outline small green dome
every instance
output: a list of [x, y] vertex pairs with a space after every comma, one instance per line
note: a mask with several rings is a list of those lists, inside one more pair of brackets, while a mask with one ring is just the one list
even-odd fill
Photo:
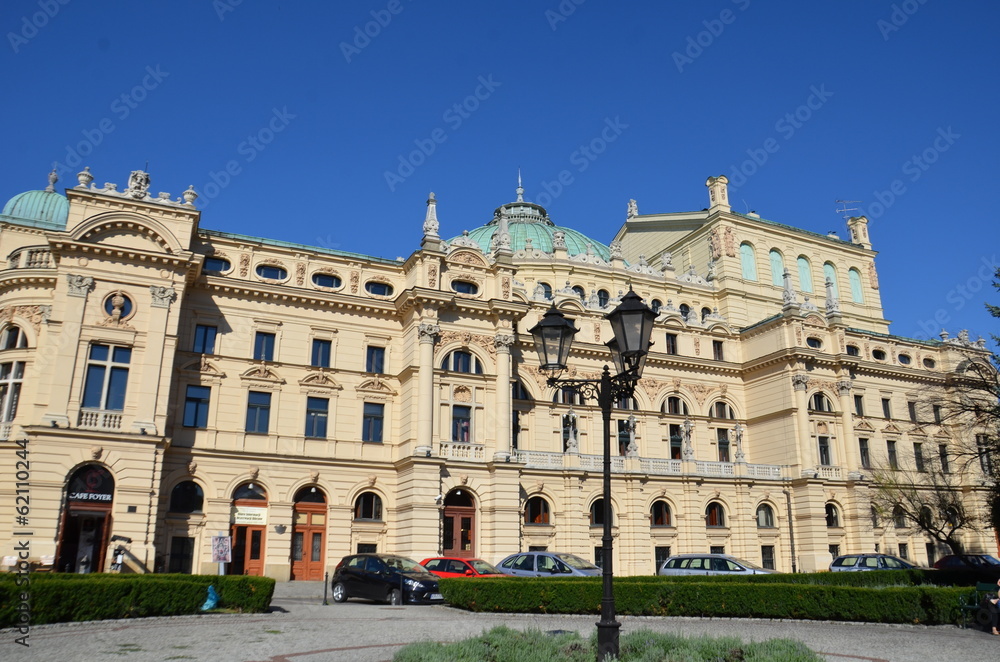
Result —
[[57, 180], [54, 170], [49, 176], [50, 184], [47, 189], [27, 191], [14, 196], [5, 205], [2, 212], [3, 216], [10, 217], [15, 220], [61, 229], [65, 229], [69, 211], [69, 203], [65, 196], [55, 192], [54, 184]]

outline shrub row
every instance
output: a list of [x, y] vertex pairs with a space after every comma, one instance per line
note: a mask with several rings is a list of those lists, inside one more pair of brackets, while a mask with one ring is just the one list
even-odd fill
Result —
[[35, 625], [60, 622], [190, 614], [198, 613], [206, 598], [209, 585], [214, 585], [220, 596], [219, 607], [245, 612], [262, 612], [269, 607], [276, 580], [264, 577], [161, 574], [132, 575], [44, 573], [30, 575], [29, 586], [17, 586], [14, 574], [0, 575], [0, 628], [18, 625], [22, 593], [28, 593], [31, 623]]
[[[966, 588], [923, 586], [872, 588], [853, 586], [736, 582], [704, 581], [666, 581], [662, 578], [628, 578], [615, 584], [616, 612], [625, 615], [785, 618], [798, 619], [862, 621], [892, 623], [949, 624], [959, 620], [958, 599], [969, 592]], [[560, 579], [540, 578], [495, 578], [488, 580], [442, 579], [440, 585], [445, 599], [453, 606], [474, 611], [529, 613], [599, 613], [602, 590], [601, 578]]]
[[853, 572], [828, 572], [787, 574], [783, 573], [752, 575], [736, 577], [729, 575], [656, 576], [616, 577], [615, 582], [623, 582], [656, 580], [666, 582], [693, 582], [697, 583], [714, 582], [726, 583], [736, 581], [752, 583], [806, 584], [869, 587], [934, 585], [940, 586], [974, 587], [977, 581], [996, 582], [1000, 574], [991, 578], [975, 571], [959, 570], [914, 570], [888, 570]]

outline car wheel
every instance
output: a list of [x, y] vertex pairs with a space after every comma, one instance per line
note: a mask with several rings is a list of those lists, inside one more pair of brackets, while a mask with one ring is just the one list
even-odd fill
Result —
[[992, 619], [989, 609], [986, 605], [988, 603], [984, 600], [982, 606], [977, 611], [975, 615], [975, 620], [978, 625], [983, 628], [987, 628], [991, 625]]
[[344, 584], [337, 582], [339, 583], [334, 584], [332, 591], [332, 596], [334, 601], [340, 603], [345, 602], [348, 596]]
[[398, 589], [392, 589], [389, 593], [388, 598], [388, 602], [390, 605], [397, 606], [402, 605], [402, 592]]

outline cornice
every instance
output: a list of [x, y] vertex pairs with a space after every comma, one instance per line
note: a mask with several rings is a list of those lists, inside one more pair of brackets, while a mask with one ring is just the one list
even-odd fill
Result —
[[60, 256], [77, 254], [90, 255], [97, 255], [136, 262], [144, 262], [166, 264], [178, 267], [189, 268], [195, 266], [197, 262], [195, 254], [187, 251], [176, 254], [146, 251], [138, 249], [78, 242], [78, 241], [68, 238], [51, 237], [49, 242], [54, 253], [58, 253]]

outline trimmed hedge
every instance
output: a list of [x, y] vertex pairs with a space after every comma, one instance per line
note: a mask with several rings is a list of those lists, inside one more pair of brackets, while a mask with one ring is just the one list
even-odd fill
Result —
[[889, 570], [850, 572], [829, 572], [788, 574], [782, 573], [751, 575], [736, 577], [731, 575], [651, 576], [615, 577], [615, 582], [647, 581], [651, 580], [667, 582], [731, 582], [832, 585], [866, 587], [905, 586], [915, 586], [924, 585], [966, 587], [970, 590], [978, 581], [995, 582], [1000, 575], [983, 579], [979, 573], [962, 570]]
[[[870, 588], [845, 585], [732, 581], [730, 577], [630, 577], [615, 582], [616, 613], [626, 615], [779, 618], [923, 624], [953, 624], [959, 621], [958, 599], [969, 592], [968, 588], [921, 586]], [[599, 613], [602, 590], [601, 578], [560, 579], [513, 578], [469, 579], [441, 579], [440, 586], [445, 599], [454, 607], [487, 612], [544, 613]], [[860, 575], [876, 573], [839, 573], [846, 575]]]
[[167, 574], [98, 574], [39, 573], [30, 575], [30, 586], [16, 586], [14, 574], [0, 575], [0, 628], [17, 626], [21, 592], [28, 592], [29, 598], [31, 623], [35, 625], [48, 623], [188, 614], [200, 613], [200, 607], [205, 601], [209, 585], [214, 585], [220, 596], [219, 607], [245, 612], [263, 612], [269, 607], [275, 584], [275, 579], [262, 577]]

